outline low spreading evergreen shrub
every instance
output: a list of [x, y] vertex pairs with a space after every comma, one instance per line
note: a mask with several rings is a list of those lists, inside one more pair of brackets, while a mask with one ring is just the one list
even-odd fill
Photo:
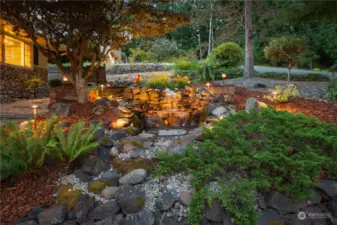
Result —
[[[314, 73], [310, 73], [312, 74], [300, 75], [294, 75], [294, 73], [291, 77], [291, 81], [328, 81], [330, 80], [328, 76], [323, 75]], [[263, 78], [269, 78], [277, 80], [287, 80], [287, 78], [288, 74], [286, 73], [268, 72], [264, 72], [266, 73], [257, 73], [256, 76]]]
[[[212, 129], [205, 129], [203, 133], [205, 141], [200, 143], [193, 143], [181, 154], [163, 152], [158, 154], [159, 163], [154, 172], [155, 175], [171, 174], [187, 170], [191, 176], [191, 183], [195, 190], [193, 194], [188, 220], [190, 225], [198, 225], [203, 217], [202, 213], [205, 206], [205, 201], [215, 199], [219, 200], [222, 206], [233, 215], [235, 224], [240, 225], [256, 225], [258, 220], [258, 214], [254, 207], [256, 200], [256, 191], [262, 193], [269, 190], [278, 191], [293, 199], [301, 199], [311, 196], [312, 189], [323, 172], [332, 177], [337, 177], [337, 126], [332, 124], [326, 124], [312, 117], [266, 108], [262, 108], [260, 112], [253, 110], [249, 112], [242, 111], [228, 117], [213, 125]], [[220, 185], [220, 192], [215, 192], [210, 186], [210, 181], [217, 181]]]

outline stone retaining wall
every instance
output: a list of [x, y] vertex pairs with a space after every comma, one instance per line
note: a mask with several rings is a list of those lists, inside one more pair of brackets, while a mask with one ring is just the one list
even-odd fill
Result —
[[118, 64], [114, 65], [110, 66], [112, 67], [106, 68], [106, 71], [107, 75], [110, 74], [124, 74], [145, 72], [160, 71], [164, 71], [168, 70], [170, 65], [173, 65], [171, 64]]
[[0, 64], [0, 103], [6, 103], [14, 101], [21, 98], [34, 98], [34, 94], [33, 90], [27, 90], [25, 85], [25, 81], [37, 76], [42, 78], [45, 82], [45, 86], [43, 84], [38, 93], [38, 97], [44, 97], [48, 96], [47, 74], [47, 70], [39, 67], [26, 68], [4, 64]]

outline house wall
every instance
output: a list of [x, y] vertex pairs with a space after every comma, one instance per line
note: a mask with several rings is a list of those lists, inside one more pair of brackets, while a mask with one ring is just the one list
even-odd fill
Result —
[[[34, 77], [40, 77], [45, 82], [39, 90], [38, 97], [44, 97], [48, 96], [48, 87], [47, 83], [48, 69], [48, 61], [46, 57], [39, 51], [37, 52], [38, 56], [38, 65], [34, 65], [34, 46], [31, 40], [24, 38], [16, 36], [14, 32], [13, 33], [11, 29], [11, 25], [0, 19], [0, 43], [1, 47], [0, 62], [0, 103], [6, 103], [14, 101], [21, 98], [34, 98], [34, 90], [27, 90], [25, 82], [30, 79]], [[4, 40], [5, 35], [25, 43], [25, 44], [30, 46], [30, 53], [31, 65], [30, 67], [14, 65], [5, 63], [6, 54]]]

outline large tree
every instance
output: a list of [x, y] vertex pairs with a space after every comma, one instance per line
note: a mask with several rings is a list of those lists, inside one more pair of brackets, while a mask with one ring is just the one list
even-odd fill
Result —
[[[87, 102], [87, 81], [96, 69], [100, 67], [108, 53], [113, 49], [121, 48], [123, 44], [127, 43], [132, 36], [155, 36], [160, 35], [183, 24], [186, 20], [185, 17], [156, 6], [161, 1], [139, 0], [98, 0], [94, 1], [80, 0], [75, 1], [63, 0], [37, 0], [23, 1], [1, 0], [0, 14], [2, 18], [15, 25], [17, 30], [22, 29], [44, 55], [48, 57], [48, 61], [57, 65], [59, 69], [69, 80], [75, 86], [79, 102], [83, 103]], [[61, 62], [62, 56], [66, 56], [72, 67], [66, 68]], [[85, 68], [84, 63], [85, 59], [90, 59], [90, 65]], [[161, 5], [168, 1], [163, 0]], [[42, 38], [44, 43], [38, 40]]]

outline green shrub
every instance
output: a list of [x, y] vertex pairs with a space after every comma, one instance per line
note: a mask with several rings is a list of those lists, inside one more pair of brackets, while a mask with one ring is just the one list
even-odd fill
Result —
[[9, 175], [20, 172], [36, 170], [42, 166], [47, 155], [55, 155], [57, 146], [55, 141], [52, 137], [52, 132], [58, 121], [58, 117], [52, 117], [52, 118], [40, 123], [35, 129], [32, 121], [29, 121], [26, 127], [21, 128], [16, 124], [8, 120], [4, 120], [5, 126], [0, 131], [0, 170], [2, 179]]
[[244, 56], [242, 48], [237, 44], [232, 42], [225, 42], [214, 48], [210, 55], [208, 56], [207, 61], [213, 68], [225, 67], [229, 68], [230, 67], [236, 67], [240, 65], [242, 63]]
[[296, 86], [292, 84], [289, 84], [286, 86], [277, 85], [274, 89], [270, 89], [271, 94], [263, 96], [265, 98], [272, 102], [277, 103], [288, 102], [289, 100], [289, 98], [296, 97], [298, 94], [298, 90]]
[[27, 90], [33, 90], [34, 97], [37, 98], [38, 92], [39, 92], [39, 88], [44, 84], [44, 81], [39, 77], [32, 77], [32, 78], [26, 81], [25, 80], [25, 85]]
[[190, 81], [188, 77], [186, 76], [176, 75], [178, 76], [175, 76], [170, 82], [170, 86], [169, 84], [170, 89], [181, 88], [185, 88], [183, 87], [188, 86], [190, 85]]
[[133, 63], [145, 62], [147, 61], [149, 57], [148, 53], [143, 50], [139, 48], [135, 48], [137, 49], [132, 49], [131, 51], [130, 62]]
[[187, 70], [191, 69], [194, 65], [194, 63], [193, 62], [182, 59], [178, 59], [180, 60], [177, 60], [175, 64], [174, 69], [181, 70]]
[[[212, 129], [207, 129], [203, 131], [204, 142], [191, 144], [182, 154], [163, 152], [158, 154], [159, 162], [154, 171], [154, 175], [170, 174], [188, 170], [191, 176], [191, 184], [195, 189], [190, 206], [189, 224], [194, 225], [200, 224], [205, 199], [217, 199], [234, 217], [234, 223], [238, 225], [257, 225], [258, 215], [254, 207], [256, 198], [254, 191], [261, 193], [270, 190], [278, 191], [292, 199], [302, 199], [311, 196], [312, 190], [323, 171], [327, 172], [328, 177], [337, 177], [337, 126], [333, 124], [326, 124], [314, 118], [299, 114], [295, 115], [285, 111], [278, 111], [268, 108], [262, 108], [260, 112], [253, 110], [249, 112], [241, 111], [213, 125]], [[209, 183], [214, 180], [218, 181], [221, 187], [219, 193], [210, 190]], [[233, 177], [233, 171], [238, 177]]]
[[[328, 81], [330, 80], [329, 77], [321, 74], [311, 73], [304, 75], [293, 75], [292, 74], [291, 81]], [[271, 78], [277, 80], [287, 80], [287, 78], [288, 74], [284, 73], [270, 72], [266, 72], [262, 73], [257, 73], [256, 77], [257, 76], [263, 78]]]
[[62, 86], [62, 80], [58, 79], [53, 79], [48, 82], [48, 83], [50, 87], [57, 87]]
[[166, 62], [173, 61], [180, 55], [182, 51], [180, 49], [178, 45], [175, 41], [171, 41], [167, 39], [163, 38], [154, 41], [150, 52], [150, 56], [151, 61], [156, 62]]
[[326, 96], [329, 100], [337, 100], [337, 80], [335, 80], [331, 81], [328, 85], [328, 88]]
[[61, 151], [59, 151], [58, 158], [64, 160], [65, 160], [69, 163], [76, 159], [78, 157], [87, 153], [93, 149], [98, 146], [98, 142], [94, 139], [94, 135], [96, 131], [100, 128], [100, 124], [91, 124], [88, 129], [84, 132], [85, 121], [79, 121], [72, 124], [68, 135], [65, 134], [62, 127], [60, 125], [57, 127], [56, 136], [59, 142], [59, 146]]
[[163, 73], [159, 74], [155, 74], [155, 75], [150, 77], [146, 82], [145, 85], [150, 88], [164, 89], [168, 87], [169, 87], [169, 81], [170, 79], [168, 74], [166, 73]]

